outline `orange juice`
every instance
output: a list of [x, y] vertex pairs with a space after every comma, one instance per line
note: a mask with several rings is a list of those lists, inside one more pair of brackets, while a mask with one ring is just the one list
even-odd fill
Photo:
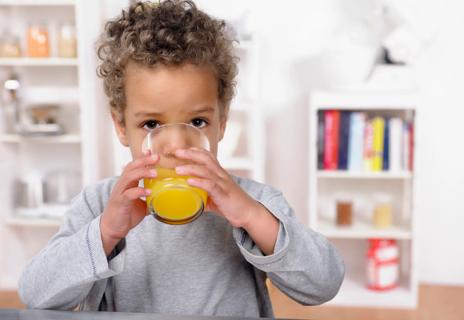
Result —
[[191, 222], [201, 214], [207, 201], [207, 192], [201, 189], [188, 185], [187, 180], [191, 176], [179, 176], [173, 169], [157, 168], [157, 177], [152, 179], [144, 179], [144, 187], [153, 191], [146, 200], [150, 213], [154, 215], [160, 221], [170, 224], [183, 224]]

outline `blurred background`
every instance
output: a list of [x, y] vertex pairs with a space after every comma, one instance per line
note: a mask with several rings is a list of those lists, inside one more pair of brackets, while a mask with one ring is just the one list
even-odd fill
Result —
[[[200, 0], [195, 3], [211, 15], [228, 21], [239, 41], [236, 48], [240, 61], [237, 94], [232, 104], [226, 136], [220, 145], [219, 160], [231, 172], [270, 184], [283, 191], [301, 223], [326, 235], [341, 251], [347, 267], [346, 278], [338, 296], [324, 307], [301, 307], [270, 287], [277, 317], [335, 319], [397, 319], [458, 318], [464, 314], [464, 251], [463, 247], [464, 205], [462, 198], [464, 150], [461, 146], [464, 93], [464, 42], [462, 38], [464, 3], [458, 0], [390, 0], [226, 1]], [[15, 294], [20, 271], [57, 230], [71, 198], [84, 186], [118, 173], [131, 157], [116, 139], [109, 115], [108, 103], [96, 73], [95, 43], [106, 21], [118, 15], [130, 1], [40, 0], [0, 1], [0, 307], [21, 307]]]

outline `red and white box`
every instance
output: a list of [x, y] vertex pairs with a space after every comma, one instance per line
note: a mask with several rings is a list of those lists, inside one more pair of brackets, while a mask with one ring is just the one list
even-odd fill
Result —
[[370, 289], [380, 291], [388, 290], [397, 287], [399, 278], [399, 252], [397, 244], [395, 240], [387, 239], [369, 239], [369, 244], [370, 244], [367, 255], [367, 287]]

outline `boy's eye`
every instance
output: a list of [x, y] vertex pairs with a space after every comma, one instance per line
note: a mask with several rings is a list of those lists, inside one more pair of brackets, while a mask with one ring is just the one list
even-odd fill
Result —
[[147, 130], [152, 130], [156, 128], [160, 125], [158, 121], [154, 120], [149, 120], [145, 122], [144, 121], [143, 128]]
[[200, 118], [196, 118], [191, 121], [191, 125], [192, 125], [198, 128], [202, 128], [208, 124], [209, 123], [205, 120]]

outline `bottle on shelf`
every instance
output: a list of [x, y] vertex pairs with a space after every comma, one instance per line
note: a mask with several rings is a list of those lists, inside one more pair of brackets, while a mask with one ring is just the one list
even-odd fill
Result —
[[393, 218], [392, 199], [390, 195], [385, 193], [375, 193], [373, 196], [374, 202], [373, 223], [375, 228], [380, 229], [386, 229], [391, 227]]
[[21, 84], [19, 78], [16, 73], [11, 73], [3, 83], [3, 88], [4, 92], [1, 105], [1, 109], [0, 116], [3, 119], [0, 119], [0, 132], [7, 133], [12, 133], [16, 132], [20, 117], [21, 110], [20, 109], [19, 91], [21, 88]]
[[27, 35], [27, 52], [29, 57], [38, 58], [44, 58], [50, 56], [49, 40], [49, 35], [47, 27], [43, 24], [32, 24], [28, 26]]
[[69, 24], [62, 24], [59, 29], [58, 42], [58, 56], [64, 58], [75, 58], [77, 55], [77, 46], [76, 31], [74, 26]]
[[340, 196], [337, 198], [336, 205], [336, 225], [339, 226], [348, 226], [352, 225], [353, 219], [353, 204], [351, 199], [345, 196]]
[[6, 29], [2, 34], [0, 38], [0, 57], [7, 58], [17, 58], [21, 56], [21, 50], [19, 38], [18, 36], [14, 35], [8, 30]]

